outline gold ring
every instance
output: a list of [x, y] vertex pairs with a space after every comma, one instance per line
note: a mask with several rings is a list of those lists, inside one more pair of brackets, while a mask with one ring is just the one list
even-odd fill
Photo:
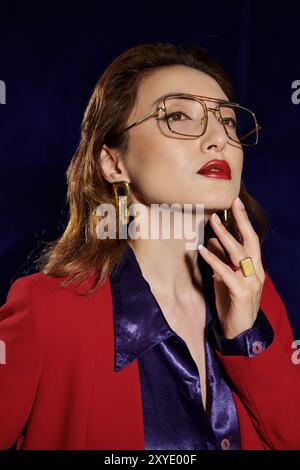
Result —
[[255, 274], [255, 271], [251, 257], [247, 257], [238, 262], [240, 263], [239, 264], [244, 276], [247, 277], [252, 275]]

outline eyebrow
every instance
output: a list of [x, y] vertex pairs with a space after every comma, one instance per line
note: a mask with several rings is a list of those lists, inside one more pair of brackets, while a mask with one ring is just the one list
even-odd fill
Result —
[[169, 92], [164, 94], [155, 100], [152, 104], [152, 105], [156, 105], [157, 104], [165, 97], [172, 94], [177, 95], [175, 94], [182, 95], [180, 94], [185, 94], [187, 93], [176, 91], [172, 92]]
[[[166, 96], [171, 95], [192, 94], [191, 93], [176, 91], [172, 92], [169, 92], [164, 94], [155, 100], [152, 104], [152, 106], [153, 106], [157, 104], [165, 98]], [[216, 97], [215, 101], [218, 102], [230, 102], [230, 100], [217, 99]]]

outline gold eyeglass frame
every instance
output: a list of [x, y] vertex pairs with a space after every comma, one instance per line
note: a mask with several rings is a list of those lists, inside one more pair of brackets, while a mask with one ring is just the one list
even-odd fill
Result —
[[[121, 134], [133, 127], [155, 116], [160, 112], [164, 112], [166, 117], [166, 105], [165, 103], [168, 98], [183, 98], [192, 99], [196, 101], [200, 101], [204, 109], [205, 113], [205, 122], [204, 129], [202, 133], [198, 135], [193, 135], [180, 133], [172, 130], [169, 123], [169, 119], [166, 119], [167, 124], [170, 132], [181, 135], [189, 137], [193, 137], [198, 138], [205, 134], [207, 129], [208, 121], [208, 111], [213, 112], [215, 116], [218, 121], [223, 127], [225, 131], [228, 138], [234, 142], [239, 144], [243, 146], [255, 146], [258, 142], [258, 132], [261, 128], [257, 121], [255, 114], [250, 110], [242, 106], [238, 103], [214, 98], [200, 95], [189, 94], [181, 93], [176, 94], [169, 94], [162, 98], [163, 103], [163, 107], [160, 106], [154, 110], [140, 118], [135, 122], [124, 129], [119, 133]], [[256, 136], [255, 143], [251, 144], [242, 143], [240, 140], [236, 140], [229, 136], [228, 132], [221, 116], [220, 109], [224, 104], [240, 108], [250, 112], [254, 119], [255, 124], [255, 128], [247, 134], [243, 136], [244, 139], [256, 131]], [[205, 101], [213, 102], [219, 105], [215, 108], [211, 108], [206, 105]]]

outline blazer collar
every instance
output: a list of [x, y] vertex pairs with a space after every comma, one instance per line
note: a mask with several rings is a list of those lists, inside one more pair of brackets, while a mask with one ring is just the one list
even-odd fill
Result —
[[[156, 345], [169, 337], [174, 336], [180, 337], [171, 328], [167, 322], [155, 297], [152, 292], [149, 284], [144, 277], [134, 253], [131, 247], [127, 245], [125, 252], [120, 261], [110, 274], [110, 281], [112, 293], [115, 346], [114, 371], [119, 371], [130, 363], [135, 359], [140, 357]], [[207, 264], [202, 262], [203, 258], [199, 255], [198, 257], [201, 264], [201, 272], [207, 283], [207, 269], [211, 269]], [[207, 303], [207, 296], [205, 296], [206, 306], [206, 324], [212, 320], [211, 312]]]

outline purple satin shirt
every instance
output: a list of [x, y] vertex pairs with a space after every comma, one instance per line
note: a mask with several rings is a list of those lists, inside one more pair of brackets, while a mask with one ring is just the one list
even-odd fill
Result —
[[118, 372], [137, 358], [140, 379], [144, 424], [145, 450], [213, 450], [240, 449], [240, 438], [238, 417], [231, 390], [214, 350], [215, 346], [224, 354], [241, 354], [250, 356], [267, 347], [273, 339], [273, 331], [261, 309], [253, 327], [230, 341], [223, 337], [214, 304], [214, 292], [211, 276], [212, 272], [210, 267], [199, 254], [198, 258], [204, 283], [206, 310], [205, 345], [209, 404], [207, 412], [203, 407], [198, 369], [184, 340], [172, 330], [165, 318], [157, 301], [152, 292], [149, 284], [144, 277], [132, 248], [128, 244], [124, 256], [110, 275], [113, 305], [115, 342], [116, 347], [114, 371]]

